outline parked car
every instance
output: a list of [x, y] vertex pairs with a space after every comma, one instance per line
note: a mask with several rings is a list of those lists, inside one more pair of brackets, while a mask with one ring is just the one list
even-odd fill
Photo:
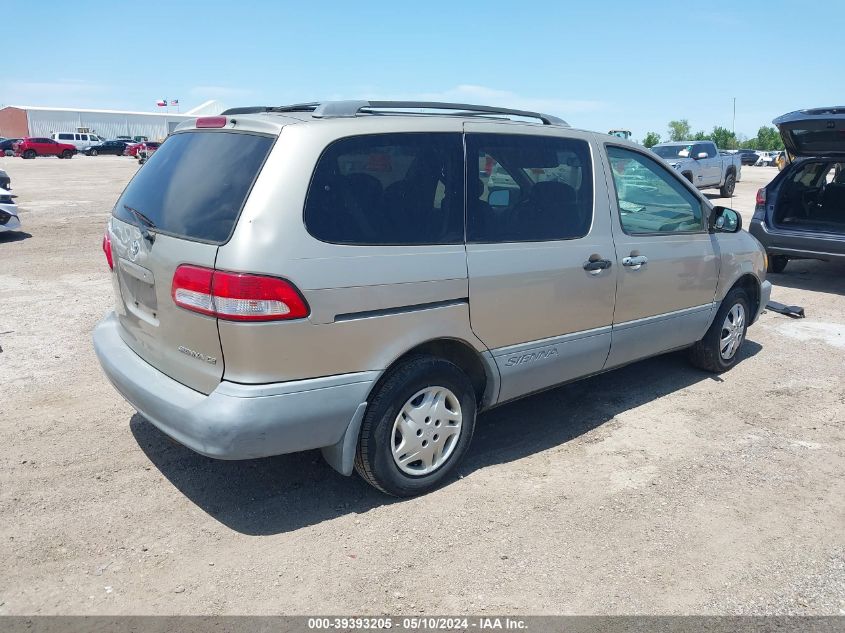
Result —
[[0, 142], [0, 155], [14, 155], [14, 150], [13, 148], [14, 144], [23, 139], [19, 138], [8, 138]]
[[114, 140], [110, 140], [96, 145], [94, 145], [85, 150], [84, 153], [89, 156], [96, 156], [100, 154], [111, 154], [120, 156], [125, 152], [127, 145], [126, 141]]
[[15, 196], [10, 193], [5, 189], [0, 189], [0, 233], [13, 231], [17, 231], [21, 229], [21, 225], [18, 213], [17, 207], [14, 201]]
[[741, 178], [741, 158], [737, 155], [720, 155], [713, 141], [683, 141], [657, 144], [650, 150], [665, 160], [698, 189], [719, 188], [721, 197], [732, 197], [736, 184]]
[[753, 150], [746, 149], [742, 149], [737, 152], [740, 155], [741, 165], [748, 166], [755, 165], [759, 159], [759, 155], [757, 151]]
[[160, 145], [159, 143], [145, 142], [141, 144], [136, 153], [136, 155], [139, 164], [144, 164], [157, 150]]
[[[768, 301], [771, 286], [765, 279], [764, 252], [731, 209], [713, 206], [679, 173], [634, 142], [573, 129], [553, 116], [490, 107], [412, 102], [331, 102], [318, 105], [238, 109], [182, 123], [138, 172], [116, 202], [102, 244], [115, 285], [117, 308], [94, 329], [94, 346], [103, 370], [120, 393], [152, 424], [195, 451], [216, 458], [243, 459], [321, 448], [329, 464], [348, 476], [354, 469], [377, 489], [401, 497], [426, 492], [449, 477], [468, 449], [478, 411], [567, 382], [672, 350], [687, 348], [694, 365], [717, 373], [735, 366], [747, 331]], [[517, 197], [502, 191], [492, 200], [481, 178], [473, 178], [465, 193], [465, 173], [477, 173], [490, 157], [521, 189]], [[532, 117], [540, 123], [504, 121], [503, 117]], [[497, 114], [495, 119], [473, 116], [474, 111]]]
[[845, 106], [796, 111], [786, 114], [773, 120], [780, 133], [788, 152], [795, 159], [783, 168], [768, 185], [758, 191], [750, 231], [767, 250], [769, 271], [778, 273], [783, 272], [789, 260], [807, 258], [829, 261], [845, 261]]
[[130, 156], [136, 158], [138, 157], [138, 152], [142, 150], [154, 150], [159, 147], [160, 143], [151, 141], [144, 141], [127, 146], [124, 153], [125, 155]]
[[11, 190], [11, 180], [9, 176], [5, 170], [0, 170], [0, 189]]
[[96, 134], [86, 133], [52, 133], [51, 138], [57, 142], [71, 145], [75, 147], [77, 151], [84, 151], [94, 145], [99, 145], [106, 140]]
[[58, 142], [49, 138], [33, 137], [26, 137], [14, 144], [14, 155], [29, 159], [39, 156], [56, 156], [60, 158], [70, 159], [77, 151], [73, 145]]

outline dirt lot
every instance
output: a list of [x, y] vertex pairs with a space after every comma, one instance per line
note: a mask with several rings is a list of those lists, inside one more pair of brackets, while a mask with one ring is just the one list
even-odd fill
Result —
[[[238, 463], [212, 461], [174, 444], [132, 410], [104, 379], [92, 350], [89, 333], [113, 302], [100, 241], [110, 207], [137, 165], [119, 157], [77, 157], [72, 160], [0, 158], [18, 195], [26, 235], [0, 237], [0, 590], [0, 614], [391, 613], [845, 613], [845, 267], [813, 262], [791, 262], [785, 274], [771, 276], [776, 300], [804, 305], [809, 318], [800, 322], [769, 312], [750, 331], [740, 365], [718, 378], [691, 369], [679, 353], [657, 358], [506, 406], [483, 415], [460, 479], [423, 498], [389, 501], [356, 478], [343, 478], [324, 464], [316, 452]], [[756, 189], [776, 174], [774, 168], [746, 168], [733, 203], [749, 221]]]

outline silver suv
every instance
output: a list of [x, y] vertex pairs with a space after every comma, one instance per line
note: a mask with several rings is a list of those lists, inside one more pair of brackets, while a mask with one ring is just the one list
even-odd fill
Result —
[[693, 364], [718, 373], [736, 364], [746, 331], [769, 299], [763, 249], [741, 226], [737, 212], [712, 205], [690, 184], [644, 148], [619, 138], [573, 129], [549, 115], [462, 104], [395, 102], [331, 102], [280, 107], [241, 108], [183, 123], [139, 171], [117, 201], [103, 241], [118, 305], [94, 330], [94, 344], [105, 373], [119, 391], [142, 415], [175, 440], [204, 455], [225, 459], [246, 459], [320, 448], [330, 465], [347, 476], [354, 470], [379, 490], [402, 497], [426, 492], [447, 479], [468, 449], [479, 410], [667, 351], [688, 347]]

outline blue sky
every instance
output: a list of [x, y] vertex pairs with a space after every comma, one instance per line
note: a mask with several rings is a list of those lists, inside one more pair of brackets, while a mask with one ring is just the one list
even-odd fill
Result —
[[44, 27], [34, 46], [8, 44], [3, 51], [4, 79], [0, 87], [0, 104], [109, 108], [157, 111], [156, 100], [179, 98], [182, 111], [213, 97], [229, 105], [279, 104], [332, 98], [437, 99], [536, 109], [561, 116], [575, 126], [602, 131], [612, 128], [630, 128], [638, 139], [651, 129], [665, 135], [667, 121], [687, 117], [694, 130], [732, 125], [732, 100], [736, 96], [736, 131], [750, 136], [777, 115], [800, 108], [845, 104], [845, 80], [840, 69], [842, 30], [845, 25], [845, 3], [833, 0], [811, 11], [806, 3], [772, 0], [659, 2], [594, 0], [590, 2], [489, 2], [429, 0], [425, 2], [273, 2], [269, 1], [133, 2], [4, 0], [4, 23], [11, 34]]

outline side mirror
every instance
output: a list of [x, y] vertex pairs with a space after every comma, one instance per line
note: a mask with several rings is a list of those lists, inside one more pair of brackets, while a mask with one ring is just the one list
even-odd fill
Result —
[[510, 191], [507, 189], [500, 189], [489, 192], [487, 203], [492, 207], [499, 208], [509, 207], [510, 203]]
[[696, 157], [698, 159], [704, 159], [708, 158], [708, 154], [705, 152], [699, 152]]
[[711, 215], [712, 221], [712, 229], [717, 232], [735, 233], [741, 230], [742, 226], [742, 220], [740, 214], [736, 211], [727, 207], [715, 206]]

